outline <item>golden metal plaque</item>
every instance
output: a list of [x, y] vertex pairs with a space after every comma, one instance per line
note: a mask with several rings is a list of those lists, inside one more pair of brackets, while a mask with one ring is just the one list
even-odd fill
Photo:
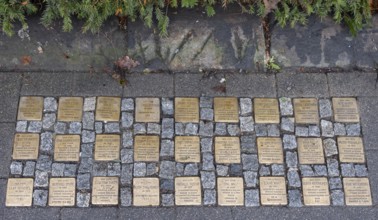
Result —
[[186, 162], [194, 162], [199, 163], [200, 161], [200, 141], [198, 136], [176, 136], [175, 139], [175, 159], [177, 162], [181, 162], [185, 163]]
[[82, 119], [83, 105], [83, 98], [81, 97], [61, 97], [59, 98], [58, 117], [58, 121], [81, 121]]
[[216, 163], [226, 163], [224, 164], [233, 163], [240, 163], [240, 144], [239, 137], [215, 137], [215, 159]]
[[337, 140], [339, 151], [339, 156], [340, 162], [351, 163], [365, 163], [365, 157], [362, 139], [361, 137], [338, 137]]
[[264, 164], [282, 164], [283, 162], [283, 150], [281, 138], [275, 137], [258, 137], [257, 139], [258, 153], [259, 163]]
[[218, 179], [217, 177], [218, 197], [218, 204], [221, 206], [240, 206], [244, 205], [244, 187], [243, 178], [239, 177], [219, 177]]
[[33, 183], [33, 179], [31, 178], [9, 178], [8, 180], [6, 196], [6, 206], [30, 206], [32, 205]]
[[75, 178], [52, 178], [50, 179], [49, 188], [49, 206], [74, 206], [75, 202], [76, 190], [75, 191], [76, 182]]
[[54, 160], [57, 161], [72, 161], [76, 162], [79, 161], [80, 147], [80, 135], [57, 135], [55, 139], [54, 154]]
[[215, 122], [219, 122], [238, 123], [239, 121], [239, 113], [238, 102], [237, 98], [231, 97], [227, 97], [225, 98], [221, 97], [218, 97], [214, 98], [214, 104]]
[[280, 121], [280, 117], [278, 104], [278, 100], [274, 98], [255, 98], [254, 101], [254, 108], [255, 122], [258, 123], [269, 123], [267, 124], [277, 123], [277, 125]]
[[368, 178], [344, 178], [343, 181], [345, 195], [345, 199], [346, 205], [353, 206], [371, 206], [372, 204], [372, 200], [370, 187], [369, 180]]
[[264, 205], [286, 205], [287, 203], [286, 182], [284, 177], [260, 177], [260, 182], [261, 204]]
[[159, 144], [160, 140], [159, 136], [151, 136], [137, 135], [139, 136], [135, 136], [134, 147], [134, 160], [136, 161], [157, 162], [159, 161]]
[[359, 113], [356, 99], [354, 98], [333, 98], [332, 100], [334, 112], [334, 117], [336, 122], [344, 122], [351, 123], [356, 122], [356, 123], [360, 121], [359, 118]]
[[294, 106], [295, 122], [301, 124], [317, 124], [319, 123], [318, 102], [316, 98], [295, 98], [294, 101]]
[[117, 177], [93, 177], [93, 181], [92, 200], [92, 204], [97, 205], [117, 205], [118, 203], [119, 189], [119, 178]]
[[120, 112], [121, 98], [117, 97], [98, 97], [97, 100], [96, 112], [96, 116], [95, 117], [97, 121], [119, 121], [120, 119]]
[[329, 188], [328, 181], [326, 177], [316, 177], [314, 178], [302, 178], [303, 191], [304, 203], [307, 206], [323, 206], [330, 205], [330, 201]]
[[175, 98], [175, 121], [184, 123], [191, 122], [198, 123], [199, 121], [199, 103], [198, 98]]
[[15, 136], [13, 150], [13, 156], [12, 156], [14, 160], [35, 160], [38, 158], [39, 144], [39, 134], [20, 133], [16, 133]]
[[157, 178], [134, 178], [133, 181], [133, 202], [134, 206], [159, 206], [160, 202], [160, 196], [159, 179]]
[[43, 97], [24, 96], [20, 98], [18, 111], [18, 115], [17, 120], [39, 121], [42, 120], [43, 104]]
[[104, 161], [119, 160], [120, 158], [119, 152], [120, 150], [120, 135], [119, 135], [96, 134], [95, 152], [95, 160], [100, 161]]
[[136, 106], [135, 121], [138, 122], [160, 122], [160, 102], [159, 98], [136, 98]]
[[299, 160], [300, 164], [324, 164], [325, 162], [323, 149], [322, 142], [321, 138], [297, 138], [298, 148]]
[[175, 180], [175, 201], [176, 205], [182, 206], [183, 205], [201, 205], [202, 201], [201, 189], [201, 185], [200, 178], [198, 177], [176, 177]]

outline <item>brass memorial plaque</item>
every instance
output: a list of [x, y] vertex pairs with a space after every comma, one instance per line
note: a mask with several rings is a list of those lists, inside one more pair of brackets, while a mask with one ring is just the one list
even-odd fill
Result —
[[302, 178], [303, 191], [304, 203], [307, 206], [325, 206], [330, 205], [330, 199], [328, 181], [326, 177], [320, 177], [315, 178]]
[[59, 98], [58, 117], [58, 121], [81, 121], [82, 119], [83, 105], [83, 98], [81, 97], [61, 97]]
[[119, 189], [119, 178], [117, 177], [93, 177], [93, 181], [92, 200], [92, 204], [97, 205], [117, 205], [118, 203]]
[[186, 123], [190, 122], [197, 123], [199, 122], [199, 103], [198, 98], [175, 98], [175, 121], [178, 122]]
[[35, 160], [38, 158], [39, 144], [39, 134], [20, 133], [16, 133], [15, 136], [13, 150], [13, 156], [12, 156], [14, 160]]
[[240, 144], [239, 137], [215, 137], [215, 159], [216, 163], [226, 163], [224, 164], [233, 163], [240, 163]]
[[9, 178], [8, 180], [6, 196], [6, 206], [30, 206], [32, 205], [33, 183], [33, 179], [31, 178]]
[[201, 189], [201, 185], [200, 178], [198, 177], [176, 177], [175, 180], [175, 201], [176, 205], [182, 206], [183, 205], [201, 205], [202, 201]]
[[295, 98], [294, 100], [294, 104], [295, 122], [301, 124], [317, 124], [319, 123], [318, 102], [316, 98]]
[[239, 116], [238, 102], [237, 98], [231, 97], [226, 97], [224, 98], [220, 97], [216, 97], [215, 99], [214, 97], [214, 106], [215, 122], [219, 122], [238, 123], [239, 119], [238, 114]]
[[300, 164], [324, 164], [325, 162], [323, 149], [322, 142], [321, 138], [297, 138], [298, 148], [299, 160]]
[[239, 177], [219, 177], [218, 179], [217, 177], [218, 197], [218, 204], [221, 206], [240, 206], [244, 205], [244, 187], [243, 178]]
[[336, 122], [356, 123], [360, 121], [359, 118], [359, 113], [356, 99], [354, 98], [333, 98], [332, 100], [334, 112], [334, 117]]
[[346, 205], [353, 206], [371, 206], [372, 204], [372, 200], [370, 187], [369, 180], [368, 178], [344, 178], [343, 181], [345, 195], [345, 199]]
[[75, 191], [76, 182], [75, 178], [52, 178], [50, 179], [49, 190], [49, 206], [73, 206], [75, 205], [75, 201], [76, 189]]
[[134, 178], [133, 181], [133, 202], [134, 206], [159, 206], [160, 202], [160, 196], [159, 179], [157, 178]]
[[257, 139], [258, 153], [259, 163], [264, 164], [282, 164], [283, 162], [283, 150], [281, 138], [275, 137], [258, 137]]
[[136, 122], [160, 122], [160, 102], [159, 98], [136, 98], [136, 109], [135, 118]]
[[159, 161], [159, 144], [160, 140], [159, 136], [149, 136], [137, 135], [139, 136], [135, 136], [134, 151], [134, 160], [136, 161], [157, 162]]
[[95, 151], [95, 160], [100, 161], [104, 161], [119, 160], [120, 158], [119, 152], [120, 150], [120, 135], [115, 135], [97, 134], [96, 136]]
[[38, 121], [42, 120], [43, 105], [43, 97], [41, 97], [25, 96], [20, 98], [18, 112], [17, 120]]
[[54, 154], [54, 160], [57, 161], [79, 161], [80, 147], [80, 135], [57, 135], [55, 139]]
[[255, 122], [258, 123], [267, 123], [271, 124], [272, 123], [277, 123], [277, 125], [280, 121], [280, 117], [278, 104], [278, 100], [274, 98], [255, 98], [254, 101], [254, 108]]
[[120, 112], [121, 98], [117, 97], [98, 97], [97, 100], [96, 113], [95, 117], [97, 121], [117, 121], [117, 123], [120, 119]]
[[337, 140], [339, 152], [339, 156], [340, 162], [351, 163], [365, 163], [365, 156], [363, 146], [362, 138], [360, 137], [338, 137]]
[[260, 182], [261, 204], [263, 205], [287, 205], [287, 204], [286, 182], [284, 177], [260, 177]]
[[185, 163], [190, 162], [194, 162], [199, 163], [200, 161], [200, 141], [198, 136], [176, 136], [175, 139], [175, 161]]

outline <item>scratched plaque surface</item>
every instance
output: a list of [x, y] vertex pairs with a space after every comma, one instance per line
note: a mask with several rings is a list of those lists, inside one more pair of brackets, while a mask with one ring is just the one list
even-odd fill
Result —
[[372, 204], [372, 200], [370, 187], [369, 180], [368, 178], [344, 178], [343, 181], [344, 188], [345, 194], [345, 199], [346, 205], [353, 206], [371, 206]]
[[332, 98], [333, 107], [334, 111], [334, 117], [336, 122], [354, 123], [358, 123], [359, 121], [359, 113], [356, 98]]
[[95, 117], [97, 121], [119, 121], [120, 117], [120, 112], [121, 98], [117, 97], [98, 97], [97, 100], [96, 112], [96, 116]]
[[58, 117], [58, 121], [80, 121], [82, 120], [83, 102], [83, 98], [81, 97], [61, 97], [59, 98]]
[[136, 98], [136, 111], [135, 116], [136, 122], [160, 122], [160, 102], [159, 98]]
[[178, 162], [186, 163], [190, 162], [194, 162], [199, 163], [201, 158], [200, 153], [200, 141], [198, 136], [176, 136], [175, 139], [175, 160]]
[[20, 97], [17, 120], [21, 120], [34, 121], [38, 121], [42, 120], [43, 104], [43, 97], [28, 96]]
[[286, 182], [284, 177], [260, 177], [260, 182], [261, 204], [264, 205], [286, 205], [287, 203]]
[[160, 202], [160, 196], [159, 179], [157, 178], [134, 178], [133, 181], [133, 202], [134, 206], [159, 206]]
[[186, 123], [190, 122], [197, 123], [199, 122], [199, 103], [198, 98], [175, 98], [175, 121], [178, 122]]
[[55, 138], [54, 156], [54, 160], [57, 161], [79, 161], [80, 147], [80, 135], [57, 135]]
[[222, 163], [226, 164], [233, 163], [240, 163], [240, 142], [238, 137], [215, 137], [215, 159], [216, 163]]
[[176, 177], [175, 180], [175, 201], [176, 205], [182, 206], [185, 205], [201, 205], [202, 201], [201, 190], [201, 185], [200, 178], [198, 177]]
[[93, 181], [92, 200], [92, 204], [97, 205], [116, 205], [118, 204], [119, 186], [119, 178], [117, 177], [93, 177]]
[[351, 163], [365, 163], [365, 157], [362, 138], [360, 137], [338, 137], [337, 140], [339, 152], [339, 156], [340, 162]]
[[318, 103], [317, 99], [313, 98], [297, 98], [295, 99], [294, 100], [294, 105], [295, 121], [296, 123], [305, 124], [318, 124], [319, 122]]
[[39, 144], [39, 134], [22, 133], [16, 133], [15, 136], [13, 150], [13, 156], [12, 156], [14, 160], [35, 160], [38, 158]]
[[8, 180], [6, 196], [6, 206], [30, 206], [32, 205], [33, 183], [33, 179], [31, 178], [9, 178]]
[[262, 164], [282, 164], [283, 162], [283, 151], [281, 138], [270, 137], [264, 138], [263, 137], [259, 137], [258, 139], [257, 137], [258, 154], [259, 162]]
[[244, 189], [243, 178], [237, 177], [220, 177], [217, 179], [218, 193], [218, 204], [221, 206], [240, 206], [244, 205]]
[[160, 140], [159, 136], [151, 136], [137, 135], [139, 136], [135, 136], [134, 151], [134, 160], [136, 161], [157, 162], [159, 161], [159, 144]]
[[325, 206], [330, 205], [330, 199], [328, 182], [327, 178], [323, 177], [318, 177], [316, 178], [302, 178], [303, 192], [304, 204], [307, 206]]
[[224, 98], [220, 97], [216, 97], [215, 99], [214, 97], [214, 106], [215, 122], [221, 122], [238, 123], [239, 121], [239, 115], [238, 102], [237, 98], [230, 97]]
[[120, 146], [120, 135], [119, 135], [98, 134], [97, 136], [96, 134], [95, 153], [95, 160], [100, 161], [106, 161], [119, 160], [120, 156], [119, 154]]
[[325, 162], [323, 149], [322, 142], [321, 138], [298, 138], [297, 141], [298, 145], [298, 149], [299, 159], [300, 164], [324, 164]]
[[76, 196], [75, 190], [76, 182], [75, 178], [52, 178], [50, 179], [49, 196], [49, 206], [74, 206], [75, 204], [75, 194]]
[[269, 124], [276, 123], [278, 124], [280, 121], [280, 117], [278, 104], [278, 100], [273, 98], [256, 98], [255, 97], [253, 107], [254, 105], [255, 122], [258, 123], [265, 123]]

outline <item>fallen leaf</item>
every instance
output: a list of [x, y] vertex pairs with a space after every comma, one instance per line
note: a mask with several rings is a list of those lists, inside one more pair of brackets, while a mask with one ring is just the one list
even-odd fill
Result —
[[25, 65], [29, 65], [30, 64], [32, 60], [31, 56], [22, 56], [21, 59], [22, 64]]
[[38, 46], [37, 50], [38, 48], [38, 53], [42, 54], [43, 52], [43, 48], [41, 46]]
[[212, 89], [217, 92], [226, 93], [226, 86], [224, 85], [219, 85], [212, 88]]

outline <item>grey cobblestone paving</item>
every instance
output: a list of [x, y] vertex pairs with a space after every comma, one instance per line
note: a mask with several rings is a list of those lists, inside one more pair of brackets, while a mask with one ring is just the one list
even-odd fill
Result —
[[[7, 146], [1, 148], [3, 165], [0, 170], [4, 170], [0, 180], [5, 183], [8, 177], [28, 176], [29, 170], [35, 169], [35, 175], [39, 174], [43, 180], [43, 172], [47, 172], [50, 178], [54, 175], [61, 176], [68, 176], [73, 175], [81, 180], [77, 182], [77, 197], [76, 206], [92, 206], [92, 208], [81, 209], [69, 208], [42, 208], [43, 212], [52, 214], [50, 219], [72, 219], [72, 216], [90, 216], [97, 217], [102, 214], [110, 219], [135, 218], [139, 216], [153, 216], [157, 219], [163, 219], [166, 215], [170, 219], [183, 219], [193, 217], [190, 219], [202, 219], [202, 216], [219, 215], [219, 218], [238, 219], [251, 215], [256, 216], [260, 213], [262, 218], [267, 217], [279, 216], [283, 219], [296, 215], [293, 213], [308, 213], [312, 219], [320, 218], [326, 214], [331, 215], [342, 212], [338, 218], [353, 219], [357, 218], [359, 213], [367, 219], [375, 219], [369, 217], [377, 215], [376, 205], [378, 201], [378, 191], [377, 187], [378, 179], [376, 174], [378, 169], [376, 159], [377, 154], [375, 144], [376, 135], [373, 134], [377, 123], [375, 111], [377, 99], [374, 93], [370, 93], [365, 97], [348, 93], [340, 93], [336, 95], [328, 94], [328, 87], [323, 93], [323, 89], [318, 90], [315, 86], [313, 91], [309, 90], [303, 93], [302, 85], [305, 81], [292, 84], [288, 82], [279, 82], [281, 80], [291, 81], [282, 76], [277, 75], [278, 93], [275, 92], [276, 88], [272, 84], [272, 95], [264, 95], [260, 88], [258, 93], [240, 90], [240, 98], [253, 98], [261, 96], [276, 97], [281, 101], [281, 93], [293, 98], [300, 97], [317, 97], [320, 108], [319, 126], [312, 124], [305, 125], [293, 123], [290, 119], [294, 117], [294, 113], [288, 109], [287, 104], [281, 106], [281, 123], [277, 125], [279, 135], [283, 140], [285, 164], [259, 165], [258, 169], [253, 168], [247, 163], [224, 165], [215, 163], [213, 152], [214, 142], [210, 144], [212, 137], [220, 135], [235, 135], [240, 137], [241, 149], [241, 157], [257, 155], [255, 143], [260, 128], [267, 131], [260, 134], [264, 136], [277, 136], [277, 129], [255, 123], [252, 130], [243, 128], [241, 124], [226, 123], [224, 129], [222, 123], [214, 123], [210, 116], [204, 117], [197, 126], [197, 132], [190, 131], [189, 125], [184, 123], [183, 128], [184, 133], [180, 133], [180, 123], [173, 123], [173, 129], [176, 135], [199, 135], [201, 139], [201, 147], [202, 163], [183, 165], [183, 175], [197, 175], [201, 177], [204, 190], [202, 204], [213, 206], [210, 190], [215, 189], [216, 176], [239, 176], [245, 178], [245, 202], [245, 207], [230, 208], [222, 207], [203, 208], [199, 207], [153, 208], [122, 208], [118, 209], [110, 208], [97, 209], [90, 203], [83, 201], [79, 204], [79, 195], [92, 193], [87, 182], [82, 174], [88, 175], [92, 177], [97, 175], [120, 176], [120, 192], [132, 192], [131, 175], [138, 176], [139, 165], [131, 160], [132, 156], [126, 156], [132, 152], [127, 153], [127, 149], [132, 150], [133, 145], [129, 138], [137, 134], [134, 120], [134, 126], [130, 126], [124, 123], [125, 117], [117, 123], [120, 128], [116, 130], [110, 123], [93, 122], [94, 110], [90, 103], [89, 94], [93, 97], [103, 95], [120, 96], [123, 90], [115, 90], [104, 92], [95, 92], [96, 96], [85, 92], [76, 94], [77, 90], [73, 92], [63, 93], [64, 95], [77, 96], [81, 95], [86, 97], [85, 102], [88, 106], [84, 108], [85, 121], [80, 128], [81, 135], [86, 136], [90, 133], [113, 133], [123, 136], [125, 141], [121, 146], [124, 157], [120, 163], [99, 163], [92, 161], [95, 136], [90, 137], [81, 146], [81, 154], [82, 158], [78, 164], [62, 162], [56, 163], [52, 160], [53, 150], [45, 144], [40, 147], [40, 154], [49, 156], [44, 160], [41, 156], [37, 161], [23, 161], [22, 166], [22, 172], [20, 176], [20, 161], [14, 161], [11, 166], [12, 141], [16, 127], [16, 121], [1, 124], [1, 138], [2, 146]], [[306, 176], [328, 176], [331, 202], [331, 207], [316, 208], [312, 207], [307, 207], [287, 209], [278, 207], [263, 207], [258, 200], [259, 183], [250, 182], [251, 174], [247, 172], [257, 173], [257, 178], [264, 175], [281, 176], [287, 177], [288, 203], [289, 207], [303, 206], [303, 200], [297, 195], [302, 193], [300, 179]], [[300, 165], [297, 159], [297, 148], [295, 144], [295, 137], [320, 137], [325, 140], [336, 140], [336, 136], [350, 136], [362, 136], [364, 140], [365, 155], [367, 159], [367, 164], [345, 164], [338, 161], [338, 152], [325, 150], [326, 160], [325, 166]], [[174, 186], [163, 186], [164, 182], [178, 176], [180, 163], [175, 163], [171, 148], [167, 146], [167, 151], [160, 152], [160, 163], [145, 163], [141, 176], [160, 177], [161, 206], [168, 204], [170, 199], [174, 198]], [[337, 180], [350, 175], [357, 178], [368, 175], [373, 199], [373, 207], [367, 208], [358, 208], [346, 207], [342, 199], [343, 185]], [[352, 124], [346, 123], [335, 123], [330, 114], [328, 107], [321, 107], [330, 103], [331, 97], [344, 96], [357, 96], [361, 120], [361, 131], [355, 129]], [[65, 134], [77, 132], [75, 126], [69, 123], [47, 118], [49, 114], [56, 114], [57, 110], [51, 104], [44, 115], [44, 122], [40, 130], [35, 128], [33, 123], [27, 122], [26, 129], [23, 122], [17, 122], [17, 132], [34, 131], [42, 134], [48, 132]], [[4, 208], [5, 187], [2, 191], [0, 215], [6, 216], [21, 216], [27, 213], [33, 215], [37, 218], [39, 214], [35, 208]], [[156, 124], [144, 123], [146, 134], [161, 134], [163, 138], [161, 147], [164, 141], [173, 141], [174, 135], [168, 134], [170, 127], [162, 126], [161, 122]], [[223, 95], [211, 90], [203, 89], [201, 84], [201, 92], [195, 91], [191, 85], [181, 96], [188, 96], [201, 97], [201, 109], [212, 109], [212, 105], [206, 105], [202, 100], [205, 94], [212, 96]], [[132, 104], [127, 105], [127, 100], [131, 101], [136, 96], [150, 96], [149, 94], [144, 95], [138, 87], [130, 94], [125, 89], [121, 113], [133, 113]], [[23, 89], [21, 95], [42, 95], [46, 97], [54, 97], [58, 99], [61, 95], [50, 90], [46, 92], [36, 87], [36, 91]], [[175, 84], [167, 88], [168, 94], [161, 90], [165, 97], [178, 97], [180, 89], [175, 79]], [[173, 118], [174, 106], [167, 104], [162, 111], [162, 118]], [[246, 110], [240, 113], [240, 117], [255, 116], [253, 111]], [[120, 199], [119, 206], [132, 206], [132, 201], [127, 202], [127, 195], [124, 200]], [[43, 182], [38, 186], [34, 190], [49, 190]], [[210, 135], [205, 127], [211, 124], [214, 133]], [[284, 91], [289, 83], [295, 91]], [[239, 93], [227, 90], [225, 95], [229, 96]], [[323, 75], [319, 84], [327, 86], [327, 82], [323, 80]], [[217, 86], [221, 77], [211, 81]], [[192, 77], [192, 74], [184, 74], [176, 77]], [[154, 167], [160, 167], [160, 172], [153, 172]], [[170, 164], [166, 166], [161, 166], [163, 160]], [[59, 124], [63, 125], [66, 129], [60, 130]], [[285, 137], [294, 137], [294, 140], [288, 138], [285, 143]], [[321, 216], [316, 210], [324, 212]], [[64, 171], [59, 164], [65, 165]], [[36, 197], [33, 206], [37, 206]], [[254, 208], [250, 206], [262, 206], [259, 208]], [[340, 205], [345, 206], [340, 208], [334, 207]], [[162, 96], [154, 95], [150, 95], [158, 98]], [[195, 211], [197, 216], [191, 216]], [[308, 80], [310, 76], [303, 76]], [[232, 80], [227, 78], [226, 83]], [[160, 99], [162, 104], [165, 99]], [[197, 167], [197, 172], [192, 170]], [[98, 87], [95, 91], [101, 91]], [[77, 83], [73, 88], [78, 87]], [[97, 125], [101, 124], [102, 129]], [[100, 164], [104, 168], [98, 167]], [[95, 210], [105, 210], [103, 212]], [[365, 173], [367, 168], [369, 172]], [[242, 129], [237, 131], [234, 129]], [[89, 186], [91, 187], [91, 180]], [[173, 197], [166, 196], [173, 195]]]

